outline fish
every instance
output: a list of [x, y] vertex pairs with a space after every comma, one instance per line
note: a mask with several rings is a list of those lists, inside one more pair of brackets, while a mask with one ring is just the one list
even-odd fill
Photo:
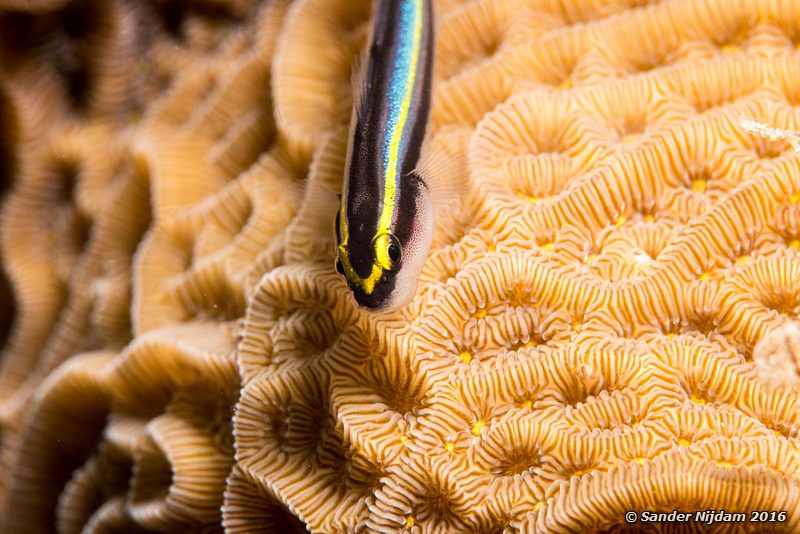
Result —
[[434, 49], [433, 9], [431, 0], [377, 0], [373, 2], [371, 34], [363, 56], [354, 70], [354, 98], [342, 192], [335, 223], [337, 244], [335, 268], [345, 279], [359, 307], [376, 312], [391, 312], [403, 306], [415, 297], [418, 279], [429, 251], [434, 230], [434, 212], [430, 184], [424, 170], [425, 154], [423, 150], [430, 115]]

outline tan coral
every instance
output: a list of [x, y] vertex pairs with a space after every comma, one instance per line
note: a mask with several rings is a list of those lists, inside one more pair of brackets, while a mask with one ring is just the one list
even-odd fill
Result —
[[347, 147], [347, 133], [343, 127], [331, 133], [326, 139], [321, 142], [313, 157], [304, 189], [304, 197], [296, 216], [286, 229], [285, 258], [286, 263], [298, 263], [305, 261], [333, 264], [334, 260], [335, 234], [332, 225], [339, 207], [338, 195], [345, 166]]
[[6, 9], [13, 9], [18, 11], [34, 13], [43, 12], [59, 8], [69, 1], [67, 0], [4, 0], [2, 7]]
[[301, 534], [307, 532], [305, 524], [292, 514], [270, 490], [252, 479], [247, 473], [238, 467], [234, 467], [226, 485], [225, 503], [223, 507], [223, 525], [226, 531], [234, 533], [240, 532], [244, 533], [259, 529], [296, 534]]
[[[4, 465], [15, 466], [8, 476], [8, 492], [2, 503], [4, 510], [4, 530], [8, 532], [45, 531], [55, 529], [55, 509], [62, 487], [69, 479], [72, 470], [80, 466], [82, 460], [88, 458], [103, 429], [104, 421], [109, 409], [109, 395], [106, 378], [112, 354], [107, 351], [74, 358], [48, 379], [40, 397], [33, 408], [34, 424], [28, 425], [18, 437], [19, 444], [11, 449], [7, 443], [4, 451], [7, 455], [17, 453]], [[73, 431], [66, 433], [61, 431], [66, 420]], [[13, 510], [25, 512], [16, 514]]]
[[0, 199], [4, 196], [11, 185], [15, 182], [21, 161], [18, 146], [22, 136], [19, 111], [8, 90], [4, 84], [0, 84], [0, 146], [4, 155], [3, 161], [0, 165]]
[[[213, 197], [187, 211], [170, 223], [159, 227], [145, 240], [136, 269], [142, 280], [133, 315], [135, 327], [141, 332], [190, 317], [220, 317], [231, 321], [243, 314], [243, 283], [248, 265], [270, 241], [292, 218], [299, 193], [292, 185], [291, 178], [274, 158], [268, 156], [240, 178], [224, 187]], [[270, 203], [282, 197], [280, 209], [271, 209]], [[175, 190], [176, 200], [182, 194]]]
[[[593, 156], [600, 148], [605, 137], [597, 121], [578, 113], [569, 101], [542, 93], [533, 92], [507, 102], [490, 114], [477, 131], [473, 140], [474, 146], [470, 152], [470, 166], [479, 178], [498, 176], [496, 180], [511, 181], [512, 193], [533, 203], [558, 193], [569, 185], [570, 178], [589, 171], [593, 162], [600, 158]], [[545, 183], [552, 182], [553, 186], [527, 184], [535, 178]]]
[[[54, 2], [45, 12], [32, 14], [10, 10], [3, 13], [0, 23], [5, 29], [4, 33], [10, 41], [25, 39], [24, 54], [4, 54], [1, 61], [11, 76], [24, 78], [29, 75], [31, 62], [38, 63], [38, 74], [47, 78], [59, 92], [71, 114], [122, 120], [125, 108], [132, 102], [132, 90], [126, 78], [134, 60], [136, 49], [136, 26], [131, 9], [119, 2], [105, 1], [88, 4], [79, 1]], [[2, 47], [7, 51], [13, 50], [14, 44]], [[82, 20], [84, 24], [75, 24], [76, 17]]]
[[[80, 531], [85, 528], [98, 531], [116, 528], [137, 529], [159, 525], [174, 529], [178, 525], [202, 523], [219, 524], [222, 487], [229, 471], [232, 455], [230, 420], [237, 379], [231, 360], [223, 356], [231, 347], [224, 330], [196, 326], [190, 329], [197, 344], [193, 347], [169, 340], [177, 330], [164, 330], [150, 334], [148, 338], [100, 369], [95, 375], [108, 400], [123, 411], [113, 413], [103, 435], [102, 453], [89, 457], [87, 463], [73, 475], [69, 488], [62, 496], [57, 518], [62, 528]], [[159, 413], [162, 409], [167, 411], [147, 422], [147, 414]], [[194, 462], [201, 462], [205, 467], [196, 472]], [[207, 464], [215, 463], [217, 469], [207, 469]], [[138, 413], [138, 418], [123, 414]], [[114, 479], [109, 471], [115, 469]]]
[[[517, 525], [521, 532], [567, 532], [583, 528], [604, 528], [623, 524], [622, 512], [644, 506], [655, 511], [670, 511], [674, 509], [699, 510], [712, 509], [711, 502], [720, 502], [719, 506], [731, 511], [759, 510], [763, 508], [792, 509], [788, 504], [794, 499], [796, 490], [788, 479], [770, 473], [766, 470], [721, 467], [709, 462], [697, 462], [684, 450], [678, 450], [655, 461], [625, 465], [600, 475], [582, 477], [563, 484], [563, 498], [549, 500], [547, 506], [529, 515]], [[620, 494], [608, 493], [603, 489], [623, 482], [635, 490]], [[791, 511], [781, 528], [793, 528], [798, 519]], [[590, 503], [579, 495], [588, 493], [595, 496]], [[732, 486], [742, 488], [741, 492], [725, 491]], [[584, 506], [574, 507], [578, 499], [584, 502]], [[581, 510], [572, 516], [568, 510]]]
[[321, 136], [348, 121], [352, 101], [350, 94], [351, 63], [366, 41], [370, 3], [362, 0], [327, 3], [319, 0], [303, 0], [294, 4], [287, 17], [287, 24], [280, 36], [273, 69], [273, 89], [279, 126], [297, 151], [309, 154], [321, 140]]
[[[7, 31], [0, 54], [0, 148], [14, 157], [2, 174], [0, 232], [0, 431], [0, 530], [80, 532], [175, 530], [373, 532], [478, 532], [671, 531], [671, 524], [625, 524], [624, 511], [787, 510], [781, 531], [797, 531], [799, 417], [795, 351], [800, 224], [800, 157], [789, 139], [753, 134], [740, 119], [760, 121], [786, 131], [800, 129], [799, 2], [795, 0], [521, 0], [435, 1], [437, 46], [429, 146], [447, 156], [430, 177], [437, 204], [436, 232], [414, 301], [396, 313], [377, 315], [355, 308], [346, 285], [333, 268], [333, 223], [345, 160], [353, 59], [366, 40], [370, 3], [338, 0], [161, 2], [0, 0], [0, 26]], [[456, 194], [436, 182], [440, 173], [456, 177]], [[701, 526], [697, 520], [677, 527], [686, 533]], [[702, 527], [720, 533], [730, 524]]]
[[[116, 155], [91, 151], [93, 144], [109, 142], [110, 131], [103, 127], [67, 128], [54, 135], [41, 160], [27, 164], [18, 186], [8, 202], [7, 215], [14, 219], [4, 230], [3, 248], [10, 276], [14, 283], [22, 330], [19, 334], [38, 335], [38, 341], [13, 340], [6, 348], [8, 356], [5, 360], [2, 381], [7, 384], [19, 384], [26, 380], [39, 384], [45, 375], [66, 359], [67, 353], [86, 348], [84, 334], [89, 325], [89, 317], [92, 304], [91, 294], [86, 290], [90, 273], [98, 264], [97, 243], [91, 231], [94, 221], [107, 215], [102, 204], [95, 204], [90, 193], [91, 185], [96, 179], [110, 177]], [[35, 358], [26, 352], [32, 349], [43, 352]], [[37, 242], [30, 242], [32, 235], [42, 236]], [[50, 330], [50, 335], [44, 335], [44, 330]], [[105, 198], [112, 201], [113, 194]]]
[[437, 40], [437, 63], [434, 71], [436, 76], [447, 79], [460, 71], [465, 70], [500, 51], [506, 43], [513, 44], [517, 41], [534, 37], [553, 29], [563, 22], [557, 15], [533, 10], [523, 1], [482, 0], [478, 2], [470, 3], [448, 14], [443, 19]]
[[108, 499], [105, 492], [120, 494], [124, 492], [131, 474], [130, 467], [130, 459], [122, 452], [106, 445], [74, 474], [60, 498], [57, 513], [59, 531], [76, 533], [81, 532], [88, 523], [106, 512], [93, 508], [92, 504], [98, 502], [104, 504]]
[[375, 503], [366, 526], [374, 530], [391, 530], [415, 533], [424, 531], [441, 533], [457, 530], [468, 530], [474, 523], [473, 514], [469, 512], [478, 502], [480, 495], [479, 479], [470, 467], [454, 464], [445, 456], [422, 455], [409, 458], [404, 463], [392, 465], [375, 494]]
[[[426, 366], [432, 371], [446, 373], [453, 367], [471, 363], [473, 358], [490, 360], [506, 352], [524, 348], [545, 352], [565, 339], [571, 310], [562, 308], [558, 303], [573, 300], [566, 295], [576, 295], [581, 289], [585, 290], [577, 301], [587, 302], [594, 298], [592, 287], [573, 280], [560, 279], [536, 264], [525, 254], [511, 254], [503, 256], [495, 254], [461, 272], [456, 283], [452, 285], [435, 300], [435, 308], [422, 314], [419, 347]], [[535, 307], [529, 304], [532, 300], [541, 302]], [[474, 283], [475, 278], [482, 279], [482, 283]], [[434, 309], [447, 311], [436, 313]]]
[[210, 397], [206, 391], [199, 387], [197, 391], [188, 391], [174, 399], [166, 413], [148, 423], [146, 440], [135, 451], [128, 507], [131, 517], [143, 526], [154, 529], [180, 529], [195, 525], [211, 525], [220, 523], [219, 511], [225, 478], [230, 469], [232, 448], [230, 443], [224, 443], [230, 434], [231, 401], [223, 401], [221, 406], [210, 406], [210, 414], [205, 411], [209, 406], [204, 401]]
[[[299, 269], [276, 269], [263, 278], [252, 299], [248, 315], [245, 319], [244, 329], [247, 333], [238, 348], [238, 359], [243, 382], [247, 383], [273, 369], [282, 372], [305, 366], [303, 361], [318, 361], [328, 353], [342, 329], [358, 322], [358, 314], [344, 299], [346, 288], [335, 272], [331, 273], [327, 266], [306, 267]], [[276, 344], [280, 344], [287, 350], [284, 354], [275, 351]], [[319, 286], [316, 282], [322, 277], [328, 277], [328, 283]], [[294, 354], [294, 358], [285, 358], [290, 354]], [[295, 336], [302, 331], [304, 336]]]
[[400, 343], [398, 349], [382, 354], [361, 336], [351, 335], [341, 341], [340, 345], [332, 352], [324, 364], [331, 369], [331, 393], [332, 408], [337, 413], [344, 431], [352, 441], [381, 463], [389, 463], [408, 445], [420, 416], [425, 412], [428, 405], [426, 398], [433, 386], [414, 366], [409, 343]]
[[144, 422], [137, 418], [112, 414], [104, 433], [104, 440], [98, 447], [98, 453], [94, 455], [81, 467], [75, 471], [60, 498], [56, 513], [58, 529], [67, 532], [79, 532], [83, 531], [100, 532], [121, 528], [134, 531], [143, 529], [132, 518], [125, 504], [127, 491], [132, 469], [134, 452], [140, 445], [144, 437]]
[[795, 323], [789, 323], [781, 327], [767, 333], [756, 345], [753, 352], [753, 359], [759, 367], [759, 379], [766, 385], [774, 385], [783, 384], [795, 386], [800, 382], [800, 338], [800, 331]]
[[280, 375], [269, 381], [256, 381], [244, 389], [234, 422], [238, 445], [239, 465], [262, 485], [269, 479], [269, 486], [311, 529], [330, 531], [350, 529], [363, 520], [367, 510], [367, 502], [381, 475], [381, 467], [374, 455], [362, 450], [341, 434], [328, 406], [328, 374], [309, 368]]

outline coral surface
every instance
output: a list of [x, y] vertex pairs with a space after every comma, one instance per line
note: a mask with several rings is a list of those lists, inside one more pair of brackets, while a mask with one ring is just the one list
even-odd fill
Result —
[[[740, 125], [744, 116], [783, 130], [800, 130], [800, 0], [436, 0], [437, 44], [430, 141], [462, 176], [461, 199], [440, 208], [435, 238], [414, 301], [393, 315], [373, 315], [356, 308], [335, 268], [330, 195], [340, 188], [351, 102], [350, 67], [368, 32], [370, 0], [0, 0], [0, 531], [7, 533], [62, 532], [619, 532], [797, 532], [800, 528], [800, 157], [789, 140], [755, 136]], [[625, 523], [625, 511], [787, 511], [781, 523]]]

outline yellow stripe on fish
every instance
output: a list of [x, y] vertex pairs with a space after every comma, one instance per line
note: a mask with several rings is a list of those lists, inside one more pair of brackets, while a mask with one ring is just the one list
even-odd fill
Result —
[[416, 281], [429, 248], [433, 224], [427, 184], [415, 170], [419, 164], [430, 108], [433, 50], [432, 6], [430, 0], [384, 0], [373, 3], [373, 22], [368, 58], [354, 104], [343, 190], [337, 225], [338, 247], [337, 270], [344, 275], [359, 305], [379, 312], [398, 308], [412, 298], [416, 288]]

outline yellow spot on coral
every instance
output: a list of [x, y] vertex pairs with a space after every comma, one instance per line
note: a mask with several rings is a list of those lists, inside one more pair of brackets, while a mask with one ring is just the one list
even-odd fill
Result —
[[695, 403], [703, 405], [707, 404], [707, 402], [703, 399], [694, 395], [691, 396], [691, 401]]
[[645, 457], [636, 457], [632, 459], [632, 461], [641, 464], [643, 464], [646, 459]]
[[621, 215], [616, 219], [615, 224], [615, 225], [619, 227], [623, 225], [626, 221], [627, 220], [625, 216], [623, 215]]
[[655, 217], [652, 215], [647, 215], [642, 219], [646, 222], [650, 222], [649, 223], [655, 222]]
[[705, 272], [700, 275], [699, 280], [704, 281], [705, 281], [709, 280], [711, 276], [709, 272]]
[[487, 313], [486, 309], [482, 308], [479, 309], [475, 311], [474, 317], [478, 319], [482, 319], [486, 317]]
[[665, 336], [670, 340], [674, 339], [675, 335], [674, 333], [669, 333]]
[[791, 204], [798, 204], [796, 203], [800, 202], [800, 194], [794, 194], [790, 196], [790, 200], [789, 198]]
[[745, 265], [748, 263], [749, 257], [748, 255], [743, 255], [735, 260], [736, 263], [738, 264]]
[[715, 462], [717, 466], [725, 468], [731, 468], [733, 467], [731, 463], [723, 461], [719, 461]]
[[539, 342], [535, 339], [531, 339], [523, 345], [523, 348], [534, 348], [539, 346]]
[[451, 441], [447, 441], [444, 443], [444, 447], [447, 452], [453, 452], [455, 448], [455, 443]]
[[577, 331], [580, 326], [581, 326], [581, 322], [576, 320], [572, 322], [571, 326], [574, 331]]
[[789, 244], [790, 247], [796, 249], [800, 249], [800, 240], [794, 239], [796, 240], [792, 240]]
[[724, 54], [729, 54], [738, 52], [740, 49], [738, 45], [734, 44], [725, 44], [727, 45], [723, 45], [720, 49], [720, 52]]
[[540, 246], [541, 250], [548, 253], [552, 251], [553, 249], [553, 243], [546, 243]]
[[401, 444], [405, 445], [409, 440], [408, 436], [404, 435], [400, 437]]
[[532, 401], [529, 400], [524, 402], [520, 405], [520, 407], [525, 408], [532, 408]]
[[537, 512], [540, 509], [545, 505], [545, 502], [539, 501], [540, 502], [536, 502], [533, 506], [533, 512]]
[[704, 179], [697, 179], [692, 181], [691, 186], [692, 191], [700, 193], [705, 192], [707, 188], [707, 181]]
[[407, 529], [413, 527], [415, 523], [412, 515], [410, 515], [405, 518], [404, 527], [405, 528]]
[[569, 77], [565, 79], [558, 85], [559, 90], [560, 89], [568, 89], [572, 88], [573, 84], [571, 77]]
[[585, 263], [590, 263], [596, 259], [596, 255], [594, 254], [588, 254], [585, 259]]
[[477, 435], [475, 436], [480, 435], [481, 431], [484, 427], [485, 426], [485, 422], [481, 420], [478, 420], [471, 428], [471, 430], [472, 434]]
[[473, 356], [471, 352], [467, 351], [462, 351], [459, 355], [459, 357], [463, 363], [467, 364], [468, 363], [472, 360]]
[[685, 439], [680, 439], [678, 443], [679, 446], [690, 446], [691, 442]]

